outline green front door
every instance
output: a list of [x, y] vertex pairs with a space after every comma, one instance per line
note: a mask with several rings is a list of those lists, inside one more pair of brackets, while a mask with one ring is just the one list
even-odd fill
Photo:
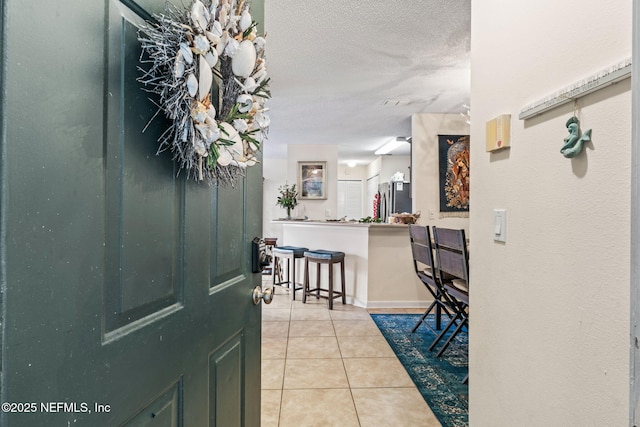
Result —
[[260, 306], [254, 306], [250, 293], [261, 277], [251, 272], [251, 239], [261, 234], [262, 168], [254, 165], [236, 188], [219, 189], [184, 179], [175, 167], [169, 152], [156, 157], [157, 139], [166, 124], [156, 119], [148, 130], [141, 132], [156, 109], [136, 82], [139, 48], [136, 24], [142, 16], [162, 11], [166, 0], [60, 0], [27, 5], [16, 0], [0, 0], [3, 11], [2, 30], [0, 208], [0, 273], [2, 313], [1, 355], [2, 367], [0, 425], [9, 427], [60, 426], [169, 426], [204, 427], [259, 426], [260, 409]]

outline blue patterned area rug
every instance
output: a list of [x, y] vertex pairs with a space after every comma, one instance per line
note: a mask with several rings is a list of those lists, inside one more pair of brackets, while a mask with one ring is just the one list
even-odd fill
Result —
[[[468, 335], [466, 331], [459, 334], [440, 358], [435, 357], [436, 351], [431, 352], [427, 350], [435, 337], [435, 333], [423, 324], [415, 333], [411, 333], [412, 328], [422, 315], [398, 314], [371, 314], [371, 316], [416, 385], [418, 389], [440, 422], [443, 427], [461, 427], [468, 426], [468, 386], [461, 383], [468, 372]], [[429, 315], [425, 321], [435, 330], [435, 315]], [[442, 325], [446, 324], [444, 315]]]

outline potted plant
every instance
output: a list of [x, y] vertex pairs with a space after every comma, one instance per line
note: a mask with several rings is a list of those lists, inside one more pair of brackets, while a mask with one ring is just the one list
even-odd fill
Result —
[[291, 186], [286, 184], [279, 187], [280, 196], [278, 196], [277, 201], [277, 205], [282, 207], [287, 210], [287, 219], [291, 219], [291, 210], [298, 204], [297, 197], [298, 195], [295, 184]]

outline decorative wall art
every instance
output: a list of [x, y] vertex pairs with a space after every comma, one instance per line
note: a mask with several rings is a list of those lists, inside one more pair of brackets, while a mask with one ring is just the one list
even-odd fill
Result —
[[573, 158], [582, 152], [584, 145], [590, 141], [592, 129], [588, 129], [581, 134], [579, 119], [574, 115], [566, 121], [566, 127], [569, 132], [568, 136], [563, 139], [564, 143], [560, 151], [565, 158]]
[[470, 157], [469, 153], [470, 148], [468, 135], [438, 135], [439, 143], [439, 175], [440, 197], [440, 217], [468, 217], [469, 207], [469, 189], [470, 169], [469, 165]]
[[160, 138], [158, 151], [171, 150], [180, 170], [185, 170], [187, 178], [205, 180], [211, 184], [234, 186], [238, 178], [244, 175], [246, 168], [256, 164], [258, 150], [265, 140], [270, 122], [263, 103], [270, 97], [264, 54], [265, 39], [257, 35], [256, 24], [252, 19], [248, 4], [243, 0], [193, 0], [188, 7], [172, 5], [168, 2], [164, 13], [154, 15], [152, 20], [141, 25], [138, 36], [142, 49], [139, 69], [144, 73], [138, 80], [146, 91], [156, 95], [154, 100], [171, 124]]
[[510, 124], [511, 114], [503, 114], [491, 120], [486, 123], [486, 152], [499, 150], [510, 146]]
[[327, 161], [323, 161], [321, 162], [298, 162], [298, 179], [299, 199], [315, 200], [327, 199], [326, 188]]

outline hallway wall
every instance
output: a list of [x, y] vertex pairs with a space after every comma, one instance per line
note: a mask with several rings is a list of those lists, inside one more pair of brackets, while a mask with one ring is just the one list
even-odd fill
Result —
[[[471, 245], [470, 426], [628, 426], [629, 408], [629, 320], [631, 88], [629, 79], [581, 98], [578, 113], [583, 129], [593, 128], [592, 142], [578, 158], [566, 159], [559, 152], [567, 132], [565, 123], [574, 112], [573, 102], [526, 121], [517, 119], [520, 110], [527, 105], [631, 57], [632, 1], [614, 0], [606, 4], [597, 0], [506, 2], [499, 0], [473, 0], [472, 5], [472, 88], [471, 163], [474, 169], [470, 233]], [[511, 148], [491, 154], [484, 151], [485, 122], [501, 114], [511, 114]], [[493, 242], [493, 208], [507, 208], [507, 244]]]

